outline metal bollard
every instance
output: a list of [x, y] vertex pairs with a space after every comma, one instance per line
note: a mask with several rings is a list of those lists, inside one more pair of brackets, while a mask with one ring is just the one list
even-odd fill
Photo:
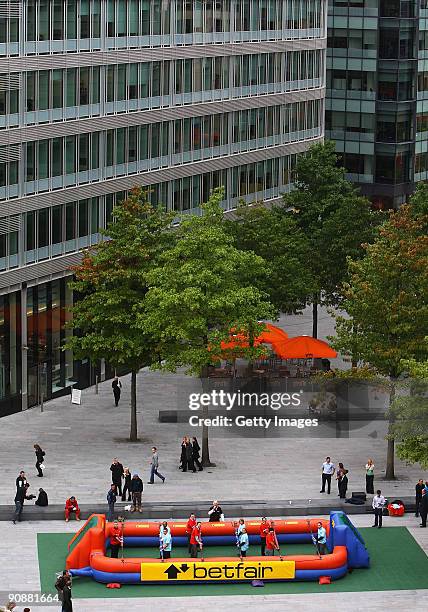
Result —
[[99, 392], [98, 385], [99, 381], [99, 377], [100, 376], [96, 375], [95, 380], [95, 394], [98, 394]]

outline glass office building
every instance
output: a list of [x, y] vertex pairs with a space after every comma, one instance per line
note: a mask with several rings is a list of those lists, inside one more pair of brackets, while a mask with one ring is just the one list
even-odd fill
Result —
[[360, 185], [362, 190], [377, 207], [388, 208], [400, 206], [414, 189], [415, 182], [428, 178], [428, 0], [329, 0], [326, 121], [326, 136], [336, 141], [338, 151], [342, 154], [351, 179]]
[[0, 9], [0, 414], [36, 404], [42, 388], [46, 398], [67, 392], [73, 383], [83, 386], [94, 381], [94, 369], [60, 350], [67, 331], [63, 328], [74, 298], [67, 286], [68, 268], [79, 260], [81, 249], [96, 244], [116, 205], [134, 185], [150, 187], [152, 200], [178, 212], [195, 211], [217, 185], [225, 188], [224, 210], [234, 209], [239, 200], [274, 200], [290, 189], [297, 156], [324, 136], [325, 61], [327, 0], [3, 0]]

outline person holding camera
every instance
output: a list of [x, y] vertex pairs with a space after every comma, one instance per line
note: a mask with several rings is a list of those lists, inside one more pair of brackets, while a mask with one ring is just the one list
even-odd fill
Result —
[[220, 522], [224, 521], [224, 515], [221, 507], [219, 504], [218, 500], [214, 500], [213, 503], [208, 512], [210, 522]]

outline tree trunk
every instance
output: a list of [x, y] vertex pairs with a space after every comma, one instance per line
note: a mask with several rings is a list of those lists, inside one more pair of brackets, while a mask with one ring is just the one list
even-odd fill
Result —
[[318, 295], [315, 293], [313, 296], [313, 322], [312, 337], [317, 339], [318, 335]]
[[[209, 443], [209, 428], [204, 424], [202, 427], [202, 456], [201, 460], [203, 467], [215, 467], [215, 463], [210, 462]], [[209, 379], [208, 378], [208, 366], [202, 368], [201, 375], [201, 382], [203, 391], [209, 391], [208, 386]], [[209, 410], [208, 406], [202, 406], [202, 416], [204, 420], [210, 417]]]
[[395, 441], [392, 435], [392, 429], [394, 421], [394, 417], [393, 412], [391, 408], [395, 400], [395, 389], [394, 382], [391, 380], [392, 386], [390, 393], [389, 404], [389, 416], [388, 435], [389, 435], [388, 439], [387, 454], [386, 471], [385, 480], [395, 480]]
[[[209, 448], [209, 442], [208, 427], [204, 424], [202, 427], [202, 463], [203, 467], [208, 467], [212, 466], [210, 459]], [[203, 405], [202, 415], [204, 419], [208, 418], [208, 407]]]
[[137, 388], [137, 371], [132, 369], [131, 376], [131, 408], [130, 431], [130, 441], [134, 442], [138, 441], [137, 414], [137, 402], [136, 398], [137, 394], [136, 392]]

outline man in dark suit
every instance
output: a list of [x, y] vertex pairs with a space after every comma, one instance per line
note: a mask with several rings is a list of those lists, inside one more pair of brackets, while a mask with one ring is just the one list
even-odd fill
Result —
[[424, 483], [423, 479], [419, 479], [419, 480], [415, 487], [415, 501], [416, 505], [415, 516], [418, 517], [419, 515], [419, 510], [421, 502], [422, 496], [422, 492], [425, 486]]
[[428, 493], [426, 488], [425, 487], [422, 491], [422, 498], [420, 503], [420, 507], [419, 509], [422, 522], [421, 521], [420, 527], [425, 528], [426, 528], [427, 524], [428, 506]]
[[124, 472], [123, 465], [119, 462], [117, 458], [114, 458], [110, 469], [112, 473], [112, 484], [116, 485], [117, 494], [122, 497], [122, 480]]

